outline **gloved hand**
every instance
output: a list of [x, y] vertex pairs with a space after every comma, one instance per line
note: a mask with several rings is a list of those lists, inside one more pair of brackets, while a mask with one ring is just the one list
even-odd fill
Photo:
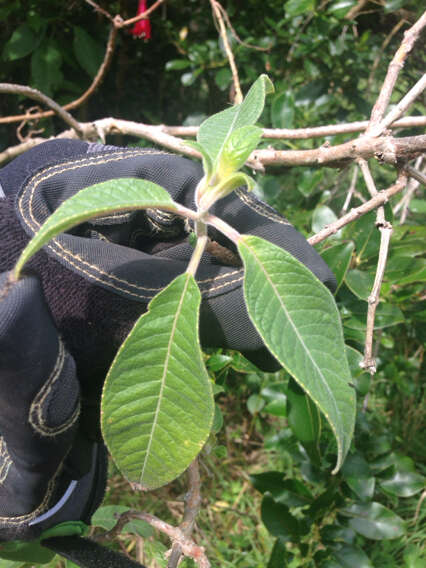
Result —
[[[105, 473], [104, 453], [97, 437], [100, 391], [104, 377], [118, 347], [151, 298], [177, 275], [185, 271], [192, 249], [188, 242], [188, 225], [180, 218], [153, 209], [139, 212], [121, 213], [84, 223], [52, 241], [33, 258], [26, 269], [27, 277], [6, 291], [6, 273], [0, 278], [0, 461], [0, 540], [31, 539], [39, 536], [41, 530], [65, 521], [88, 520], [102, 498]], [[56, 140], [38, 146], [16, 159], [0, 171], [0, 274], [10, 271], [26, 243], [61, 202], [84, 187], [113, 178], [140, 177], [164, 186], [176, 201], [193, 208], [195, 188], [201, 176], [200, 166], [188, 160], [156, 150], [115, 148], [68, 140]], [[200, 333], [202, 346], [232, 348], [240, 351], [262, 369], [270, 372], [279, 366], [268, 352], [249, 320], [243, 301], [241, 266], [226, 266], [214, 256], [205, 252], [197, 276], [203, 298], [200, 317]], [[288, 250], [316, 274], [332, 290], [335, 285], [334, 277], [322, 259], [292, 225], [272, 209], [241, 189], [216, 204], [211, 211], [241, 232], [259, 235]], [[213, 240], [232, 249], [232, 244], [212, 230], [210, 235]], [[55, 512], [43, 521], [34, 522], [59, 503], [60, 516]], [[81, 413], [78, 418], [80, 388]]]

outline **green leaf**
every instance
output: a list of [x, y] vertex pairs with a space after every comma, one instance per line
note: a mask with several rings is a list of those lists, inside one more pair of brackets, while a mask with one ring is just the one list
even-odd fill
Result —
[[184, 144], [200, 152], [202, 157], [203, 170], [208, 180], [212, 174], [213, 170], [213, 164], [210, 156], [205, 149], [201, 144], [195, 141], [185, 141]]
[[365, 260], [373, 256], [376, 256], [379, 249], [380, 239], [380, 234], [375, 225], [376, 217], [376, 212], [371, 212], [362, 216], [353, 223], [349, 224], [343, 231], [343, 236], [354, 241], [355, 243], [356, 254], [358, 260]]
[[304, 392], [302, 389], [294, 380], [290, 379], [287, 392], [287, 411], [288, 423], [293, 433], [303, 446], [313, 463], [319, 465], [321, 459], [319, 445], [321, 434], [321, 419], [318, 408]]
[[[117, 505], [106, 505], [99, 508], [92, 517], [91, 521], [91, 525], [95, 527], [99, 527], [105, 530], [110, 530], [117, 524], [118, 516], [130, 510], [129, 507]], [[124, 526], [121, 533], [126, 533], [139, 535], [148, 538], [154, 534], [154, 530], [147, 522], [140, 519], [133, 519]]]
[[259, 413], [262, 409], [264, 407], [265, 403], [264, 399], [259, 395], [257, 394], [253, 394], [248, 398], [247, 403], [247, 407], [250, 413], [250, 414], [254, 415]]
[[91, 78], [95, 77], [103, 60], [105, 49], [85, 30], [79, 26], [75, 26], [74, 29], [73, 50], [77, 60], [80, 65], [87, 73]]
[[367, 555], [360, 549], [356, 547], [345, 544], [343, 544], [336, 548], [333, 552], [333, 556], [338, 564], [339, 568], [374, 568]]
[[348, 485], [358, 496], [362, 501], [371, 500], [374, 494], [375, 484], [375, 477], [372, 475], [368, 464], [361, 454], [357, 453], [356, 454], [348, 455], [342, 469], [342, 475]]
[[279, 536], [290, 538], [297, 541], [301, 532], [298, 519], [291, 514], [288, 507], [281, 503], [276, 502], [271, 496], [267, 494], [263, 498], [261, 506], [261, 515], [262, 521], [272, 536], [281, 537]]
[[237, 171], [243, 166], [253, 150], [255, 150], [262, 136], [262, 129], [255, 126], [244, 126], [233, 131], [227, 139], [223, 147], [220, 158], [218, 173], [219, 177], [224, 178]]
[[55, 236], [88, 219], [101, 216], [107, 213], [118, 211], [124, 211], [154, 207], [175, 211], [176, 207], [168, 192], [160, 186], [146, 180], [127, 178], [122, 178], [108, 181], [93, 185], [80, 191], [64, 202], [55, 211], [46, 221], [22, 252], [15, 267], [16, 274], [18, 278], [23, 265], [44, 245]]
[[43, 42], [33, 53], [31, 59], [31, 65], [32, 85], [37, 88], [45, 94], [51, 96], [59, 86], [63, 78], [63, 74], [61, 70], [62, 62], [62, 54], [56, 42], [52, 40], [48, 40], [47, 42]]
[[363, 504], [356, 503], [340, 512], [349, 518], [349, 526], [358, 533], [370, 539], [377, 540], [398, 538], [404, 534], [404, 521], [397, 515], [379, 503], [375, 502]]
[[322, 169], [305, 168], [298, 173], [297, 182], [297, 190], [305, 197], [309, 197], [312, 193], [320, 184], [324, 176], [324, 170]]
[[350, 264], [354, 247], [354, 243], [350, 241], [347, 243], [339, 243], [320, 252], [321, 256], [335, 275], [337, 282], [337, 289], [339, 289], [344, 279]]
[[425, 478], [416, 471], [415, 464], [411, 458], [392, 453], [380, 462], [376, 461], [375, 466], [377, 470], [385, 470], [379, 481], [380, 486], [388, 493], [400, 497], [410, 497], [421, 491], [425, 486]]
[[358, 351], [350, 346], [345, 345], [345, 349], [351, 373], [352, 377], [352, 381], [357, 391], [361, 396], [365, 396], [369, 390], [371, 379], [371, 375], [363, 370], [360, 365], [363, 359], [363, 355]]
[[245, 126], [255, 125], [263, 110], [265, 97], [269, 93], [273, 91], [273, 87], [271, 82], [267, 75], [261, 75], [252, 86], [241, 104], [236, 105], [212, 116], [205, 120], [200, 127], [197, 138], [198, 142], [203, 145], [206, 150], [210, 155], [213, 162], [217, 161], [228, 139], [233, 131]]
[[305, 485], [301, 481], [294, 479], [285, 479], [284, 472], [274, 471], [269, 471], [263, 473], [250, 475], [250, 480], [254, 487], [263, 494], [267, 492], [271, 494], [275, 501], [282, 503], [290, 507], [297, 507], [304, 506], [311, 503], [313, 499], [312, 495]]
[[263, 411], [271, 415], [284, 417], [287, 416], [287, 398], [285, 386], [281, 383], [277, 383], [275, 384], [271, 384], [261, 390], [261, 396], [265, 399], [266, 403]]
[[25, 23], [17, 27], [10, 38], [5, 45], [3, 51], [2, 56], [5, 61], [13, 61], [25, 57], [34, 51], [38, 44], [37, 37], [31, 28]]
[[286, 538], [278, 537], [275, 542], [268, 563], [267, 568], [283, 568], [286, 564], [287, 563], [289, 554], [286, 548]]
[[245, 266], [244, 293], [250, 318], [270, 351], [308, 394], [326, 417], [336, 437], [338, 449], [338, 457], [335, 472], [339, 469], [349, 448], [353, 433], [355, 417], [355, 392], [349, 385], [351, 378], [344, 347], [341, 323], [335, 302], [329, 290], [302, 264], [286, 251], [258, 237], [243, 234], [238, 244], [238, 250]]
[[[315, 209], [313, 213], [312, 224], [312, 232], [316, 233], [337, 220], [336, 214], [328, 206], [322, 205], [318, 205]], [[333, 238], [341, 238], [341, 231], [339, 230], [336, 234], [332, 235]]]
[[312, 12], [315, 8], [315, 0], [289, 0], [284, 4], [285, 10], [287, 15], [294, 17], [302, 14], [306, 14], [306, 12]]
[[154, 489], [172, 481], [186, 469], [201, 450], [210, 433], [214, 414], [214, 404], [211, 383], [204, 365], [198, 337], [198, 320], [201, 295], [193, 276], [183, 273], [175, 279], [150, 302], [147, 313], [141, 316], [119, 350], [107, 375], [102, 396], [102, 427], [104, 438], [112, 456], [121, 472], [132, 482], [145, 489]]
[[273, 101], [271, 108], [271, 120], [273, 128], [284, 128], [289, 129], [294, 128], [295, 106], [293, 92], [283, 92], [276, 96]]
[[363, 300], [367, 301], [371, 293], [375, 278], [374, 272], [370, 272], [364, 271], [357, 269], [353, 269], [348, 271], [345, 278], [345, 282], [349, 289], [359, 298]]
[[176, 70], [180, 70], [185, 69], [191, 66], [191, 62], [189, 60], [183, 59], [175, 59], [167, 62], [165, 66], [165, 70], [167, 71]]

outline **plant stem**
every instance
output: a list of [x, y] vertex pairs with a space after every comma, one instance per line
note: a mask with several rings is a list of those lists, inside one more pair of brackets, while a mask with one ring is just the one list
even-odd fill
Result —
[[196, 221], [195, 226], [195, 233], [197, 237], [196, 245], [187, 268], [186, 273], [190, 274], [195, 277], [195, 275], [208, 242], [207, 227], [206, 223], [200, 221]]
[[211, 214], [207, 214], [204, 218], [206, 223], [213, 226], [227, 237], [234, 243], [236, 244], [239, 242], [241, 235], [240, 233], [227, 223], [221, 219]]

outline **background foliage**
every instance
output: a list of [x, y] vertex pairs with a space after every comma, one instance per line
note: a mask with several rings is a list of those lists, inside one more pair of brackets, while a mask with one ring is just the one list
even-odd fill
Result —
[[[216, 437], [210, 440], [203, 457], [205, 503], [199, 521], [198, 539], [206, 548], [213, 566], [230, 567], [390, 567], [421, 568], [426, 560], [421, 538], [425, 515], [421, 502], [426, 467], [424, 436], [426, 409], [423, 392], [425, 327], [424, 284], [426, 277], [426, 262], [424, 258], [425, 203], [418, 191], [404, 224], [391, 212], [400, 197], [387, 206], [387, 217], [395, 227], [376, 324], [378, 370], [372, 379], [358, 368], [364, 341], [367, 301], [377, 261], [379, 234], [374, 227], [374, 213], [366, 215], [317, 247], [340, 281], [336, 299], [341, 313], [359, 407], [354, 445], [341, 474], [329, 476], [335, 460], [332, 436], [286, 372], [263, 374], [234, 353], [209, 352], [207, 366], [215, 376], [217, 396]], [[367, 119], [402, 33], [420, 14], [421, 2], [402, 0], [368, 2], [350, 19], [346, 18], [356, 5], [355, 1], [271, 0], [267, 2], [230, 0], [225, 6], [237, 33], [243, 41], [269, 50], [261, 51], [241, 45], [230, 35], [244, 92], [260, 73], [268, 72], [277, 91], [269, 100], [261, 120], [262, 126], [292, 128]], [[111, 116], [144, 122], [195, 125], [208, 115], [225, 107], [232, 94], [232, 77], [207, 1], [189, 0], [185, 2], [168, 2], [152, 15], [152, 39], [147, 43], [120, 32], [112, 66], [99, 91], [73, 114], [81, 121]], [[107, 21], [84, 2], [17, 1], [0, 4], [0, 80], [33, 85], [63, 104], [76, 98], [88, 87], [102, 59], [108, 33]], [[256, 193], [280, 210], [305, 235], [313, 234], [340, 214], [352, 176], [352, 169], [276, 168], [256, 175]], [[182, 511], [183, 481], [141, 499], [112, 471], [107, 501], [94, 520], [99, 527], [109, 528], [113, 522], [113, 506], [141, 508], [174, 523]], [[136, 522], [120, 538], [120, 545], [153, 568], [166, 565], [162, 555], [166, 547], [149, 526]], [[393, 101], [397, 101], [424, 71], [424, 53], [420, 39], [396, 85]], [[101, 4], [111, 13], [131, 18], [136, 12], [136, 0], [105, 1]], [[0, 97], [0, 116], [19, 114], [29, 101], [13, 96]], [[395, 176], [392, 168], [372, 163], [377, 187], [389, 185]], [[14, 126], [0, 125], [0, 150], [16, 143]], [[315, 148], [324, 140], [278, 141], [277, 148]], [[58, 119], [46, 119], [40, 123], [48, 136], [64, 128]], [[359, 177], [354, 205], [368, 195]], [[424, 101], [419, 99], [410, 109], [410, 114], [425, 114]], [[113, 137], [108, 143], [135, 144], [135, 140]], [[348, 135], [329, 137], [331, 143], [347, 140]]]

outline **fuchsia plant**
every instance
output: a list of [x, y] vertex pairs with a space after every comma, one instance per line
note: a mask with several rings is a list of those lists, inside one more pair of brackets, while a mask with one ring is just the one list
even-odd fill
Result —
[[[130, 31], [130, 34], [135, 38], [148, 40], [151, 39], [151, 24], [149, 18], [145, 18], [136, 22]], [[137, 16], [144, 13], [147, 9], [147, 0], [139, 0], [137, 12]]]

